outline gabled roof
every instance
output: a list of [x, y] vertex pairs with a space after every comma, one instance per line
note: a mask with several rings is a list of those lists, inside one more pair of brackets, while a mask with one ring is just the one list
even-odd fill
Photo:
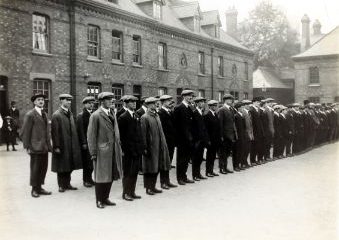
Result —
[[302, 53], [294, 56], [291, 58], [295, 59], [304, 58], [308, 58], [322, 56], [332, 56], [339, 55], [339, 26], [335, 28], [330, 32], [324, 36], [319, 40], [315, 43], [308, 49]]
[[171, 7], [178, 17], [179, 18], [183, 18], [192, 17], [197, 15], [201, 15], [201, 13], [199, 3], [198, 1], [191, 1], [193, 2], [188, 2], [180, 3], [178, 2], [172, 3]]
[[279, 88], [290, 89], [294, 87], [289, 86], [282, 81], [275, 72], [274, 69], [266, 67], [260, 67], [255, 71], [253, 73], [253, 88], [264, 88], [262, 87], [269, 88]]
[[202, 12], [202, 16], [201, 26], [216, 24], [221, 27], [221, 23], [218, 10], [214, 10], [210, 11]]

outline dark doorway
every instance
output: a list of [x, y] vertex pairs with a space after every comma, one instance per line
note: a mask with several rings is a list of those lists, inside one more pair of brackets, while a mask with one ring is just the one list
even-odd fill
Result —
[[8, 113], [8, 78], [5, 76], [0, 76], [0, 113], [3, 119]]

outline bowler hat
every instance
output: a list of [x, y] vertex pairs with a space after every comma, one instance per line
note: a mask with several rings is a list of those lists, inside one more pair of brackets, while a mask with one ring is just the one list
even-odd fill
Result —
[[46, 97], [47, 96], [41, 93], [37, 93], [35, 94], [31, 97], [31, 101], [34, 102], [36, 99], [41, 97], [45, 99]]

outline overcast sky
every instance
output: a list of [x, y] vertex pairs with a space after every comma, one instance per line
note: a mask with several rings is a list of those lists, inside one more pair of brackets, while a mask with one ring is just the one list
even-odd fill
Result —
[[[322, 32], [326, 33], [330, 31], [335, 27], [339, 25], [339, 0], [320, 0], [316, 1], [312, 0], [271, 0], [274, 6], [279, 6], [283, 12], [284, 11], [288, 18], [292, 27], [300, 32], [301, 25], [300, 20], [303, 15], [306, 14], [310, 17], [311, 25], [315, 19], [319, 19], [322, 25]], [[223, 27], [225, 27], [225, 12], [228, 7], [234, 5], [238, 11], [238, 21], [242, 20], [248, 16], [248, 12], [253, 9], [256, 4], [261, 1], [257, 0], [198, 0], [202, 11], [217, 9], [219, 10], [220, 15]]]

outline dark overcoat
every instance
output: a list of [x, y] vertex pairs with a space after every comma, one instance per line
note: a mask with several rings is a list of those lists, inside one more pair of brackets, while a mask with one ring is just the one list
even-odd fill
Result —
[[176, 129], [176, 142], [178, 147], [182, 147], [184, 149], [189, 152], [193, 145], [192, 123], [193, 117], [193, 112], [190, 106], [186, 107], [183, 103], [178, 104], [174, 109], [173, 115], [174, 119], [174, 125]]
[[53, 149], [59, 148], [61, 152], [57, 153], [53, 152], [52, 159], [52, 172], [68, 172], [82, 168], [81, 153], [79, 143], [77, 131], [73, 115], [70, 111], [67, 112], [61, 108], [53, 113], [52, 118], [51, 131], [52, 137]]
[[162, 126], [166, 140], [168, 147], [170, 147], [170, 146], [174, 148], [176, 143], [175, 144], [175, 139], [176, 133], [175, 135], [176, 130], [174, 126], [174, 121], [172, 113], [167, 112], [165, 109], [161, 108], [158, 113], [161, 121]]
[[204, 116], [204, 120], [205, 124], [208, 134], [211, 144], [215, 146], [215, 147], [219, 147], [221, 141], [220, 136], [220, 129], [219, 120], [217, 115], [215, 112], [214, 114], [210, 111], [208, 111]]
[[236, 137], [235, 118], [234, 113], [230, 106], [228, 109], [225, 105], [220, 108], [219, 109], [217, 113], [218, 115], [220, 129], [221, 133], [221, 137], [225, 140], [228, 140], [233, 142], [236, 140], [237, 136]]
[[144, 149], [147, 150], [147, 154], [143, 154], [142, 165], [144, 173], [156, 173], [160, 170], [168, 171], [170, 169], [171, 165], [169, 154], [165, 138], [160, 120], [160, 119], [157, 113], [154, 113], [149, 110], [141, 117], [141, 126]]

